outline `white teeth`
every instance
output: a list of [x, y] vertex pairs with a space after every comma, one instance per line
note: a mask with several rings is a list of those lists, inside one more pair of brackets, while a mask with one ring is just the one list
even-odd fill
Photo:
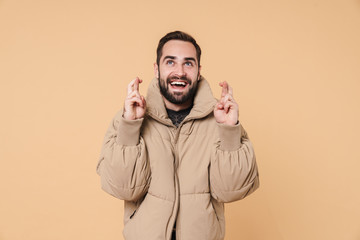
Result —
[[170, 84], [172, 85], [180, 85], [184, 86], [187, 84], [184, 82], [179, 82], [175, 81]]

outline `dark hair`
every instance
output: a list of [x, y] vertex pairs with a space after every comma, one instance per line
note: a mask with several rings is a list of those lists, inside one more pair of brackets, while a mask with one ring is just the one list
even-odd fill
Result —
[[180, 40], [192, 43], [194, 46], [196, 50], [196, 53], [198, 62], [198, 66], [200, 66], [201, 49], [199, 45], [197, 44], [195, 39], [190, 35], [184, 32], [179, 31], [175, 31], [167, 34], [163, 37], [160, 40], [157, 49], [157, 57], [156, 62], [159, 67], [159, 65], [160, 59], [162, 55], [162, 50], [165, 43], [171, 40]]

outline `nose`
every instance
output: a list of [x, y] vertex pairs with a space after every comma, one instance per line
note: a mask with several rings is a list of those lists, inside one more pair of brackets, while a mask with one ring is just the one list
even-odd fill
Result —
[[174, 72], [174, 75], [179, 78], [181, 78], [185, 76], [186, 76], [186, 72], [184, 70], [184, 66], [180, 64], [178, 65], [177, 66], [177, 67]]

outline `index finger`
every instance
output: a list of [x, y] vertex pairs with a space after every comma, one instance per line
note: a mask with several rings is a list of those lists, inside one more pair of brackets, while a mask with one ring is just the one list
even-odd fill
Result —
[[128, 85], [127, 90], [128, 95], [133, 91], [133, 87], [134, 83], [137, 78], [133, 79]]
[[223, 83], [222, 81], [219, 85], [223, 88], [222, 89], [221, 97], [224, 97], [229, 91], [229, 87], [227, 82], [225, 80]]
[[135, 80], [134, 85], [133, 91], [134, 89], [134, 91], [138, 91], [139, 89], [140, 78], [139, 80], [138, 76]]
[[128, 85], [128, 95], [134, 91], [138, 91], [139, 89], [139, 83], [140, 83], [143, 81], [137, 77], [131, 81]]

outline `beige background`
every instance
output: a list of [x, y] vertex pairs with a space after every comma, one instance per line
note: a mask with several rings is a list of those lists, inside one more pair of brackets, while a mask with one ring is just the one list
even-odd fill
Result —
[[240, 118], [250, 135], [255, 146], [261, 178], [261, 188], [247, 199], [226, 205], [227, 225], [226, 240], [360, 240], [360, 140], [360, 0], [271, 0], [178, 1], [52, 0], [0, 0], [0, 160], [0, 240], [13, 240], [122, 239], [122, 223], [123, 203], [102, 191], [95, 169], [104, 133], [115, 112], [121, 108], [127, 83], [137, 75], [145, 80], [140, 89], [143, 95], [153, 75], [156, 43], [167, 32], [179, 29], [188, 32], [196, 38], [203, 50], [202, 73], [211, 82], [215, 96], [220, 96], [219, 81], [227, 80], [234, 88], [234, 94], [240, 106]]

